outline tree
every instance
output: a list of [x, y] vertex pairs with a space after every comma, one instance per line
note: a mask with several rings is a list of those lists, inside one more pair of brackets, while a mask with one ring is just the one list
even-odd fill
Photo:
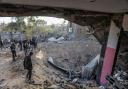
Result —
[[17, 31], [17, 27], [18, 27], [16, 22], [10, 22], [6, 27], [7, 32], [8, 31], [12, 31], [11, 32]]
[[13, 17], [15, 20], [17, 24], [17, 30], [22, 31], [25, 29], [26, 29], [26, 25], [25, 20], [26, 17]]

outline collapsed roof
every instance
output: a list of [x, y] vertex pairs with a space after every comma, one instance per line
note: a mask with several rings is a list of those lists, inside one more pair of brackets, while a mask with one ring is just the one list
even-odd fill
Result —
[[[89, 24], [89, 25], [96, 21], [108, 17], [112, 13], [124, 13], [128, 12], [128, 0], [0, 0], [0, 16], [32, 16], [30, 15], [37, 16], [46, 16], [61, 17], [66, 19], [80, 24], [81, 25], [85, 25]], [[77, 21], [75, 21], [73, 20], [77, 19]], [[73, 19], [74, 17], [75, 19]], [[87, 22], [88, 21], [90, 22]]]
[[0, 0], [1, 5], [2, 3], [11, 4], [27, 5], [38, 6], [54, 7], [66, 8], [69, 8], [82, 10], [91, 11], [101, 12], [114, 13], [119, 13], [128, 12], [128, 0]]

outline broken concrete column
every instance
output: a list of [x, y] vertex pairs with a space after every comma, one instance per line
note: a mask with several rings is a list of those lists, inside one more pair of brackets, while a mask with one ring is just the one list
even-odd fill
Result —
[[111, 20], [110, 30], [108, 38], [107, 47], [106, 48], [105, 55], [103, 63], [103, 65], [101, 73], [100, 83], [103, 85], [105, 85], [107, 82], [107, 80], [105, 79], [107, 75], [110, 75], [111, 74], [114, 61], [116, 50], [118, 42], [119, 37], [120, 35], [120, 31], [121, 31], [116, 25], [113, 20], [112, 22]]

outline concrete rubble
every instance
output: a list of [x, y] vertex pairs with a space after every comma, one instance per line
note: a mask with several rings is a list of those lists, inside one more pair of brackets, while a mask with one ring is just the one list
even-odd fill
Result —
[[[73, 41], [75, 42], [64, 42], [63, 44], [51, 43], [44, 43], [40, 45], [39, 46], [34, 52], [33, 63], [34, 68], [33, 71], [33, 80], [36, 82], [33, 84], [29, 84], [25, 83], [25, 79], [26, 71], [24, 71], [23, 66], [23, 61], [24, 57], [23, 56], [23, 52], [18, 52], [18, 56], [16, 62], [12, 63], [11, 62], [11, 54], [9, 54], [9, 50], [5, 51], [4, 53], [0, 53], [1, 57], [0, 59], [2, 63], [0, 63], [0, 66], [2, 66], [0, 69], [0, 89], [89, 89], [91, 88], [96, 89], [98, 88], [95, 81], [93, 80], [87, 81], [80, 78], [81, 74], [81, 66], [84, 65], [88, 64], [100, 51], [99, 48], [100, 48], [99, 44], [92, 45], [92, 47], [96, 48], [95, 51], [87, 46], [85, 45], [90, 45], [93, 43], [85, 42], [78, 42]], [[68, 73], [65, 73], [55, 68], [50, 64], [48, 63], [48, 59], [49, 60], [53, 63], [57, 64], [61, 68], [68, 70]], [[88, 50], [90, 49], [90, 53], [89, 51], [86, 53], [86, 50]], [[83, 50], [83, 46], [85, 47]], [[7, 56], [6, 56], [7, 54], [9, 55]], [[2, 61], [3, 59], [3, 63]]]
[[[128, 80], [127, 82], [128, 77], [128, 73], [126, 68], [124, 68], [125, 65], [119, 59], [117, 62], [114, 73], [111, 77], [117, 82], [111, 83], [110, 83], [106, 86], [97, 86], [96, 81], [92, 79], [88, 80], [87, 74], [91, 75], [90, 72], [91, 74], [94, 68], [95, 71], [95, 66], [98, 64], [99, 60], [99, 54], [97, 55], [98, 51], [100, 54], [100, 51], [98, 50], [94, 52], [93, 49], [91, 52], [85, 53], [88, 49], [89, 42], [88, 43], [88, 44], [79, 42], [66, 42], [62, 44], [54, 43], [42, 43], [36, 51], [35, 49], [33, 61], [34, 65], [33, 78], [36, 81], [35, 84], [31, 85], [25, 83], [25, 77], [26, 73], [23, 68], [23, 52], [18, 52], [17, 61], [13, 63], [11, 63], [11, 55], [8, 50], [3, 50], [0, 54], [0, 61], [1, 59], [0, 68], [0, 89], [48, 89], [107, 89], [111, 89], [116, 86], [117, 87], [127, 87], [123, 89], [127, 89], [128, 85]], [[83, 46], [86, 46], [87, 48], [83, 49]], [[101, 47], [97, 45], [97, 49]], [[127, 55], [123, 53], [121, 53], [121, 55]], [[119, 55], [118, 59], [123, 56], [121, 56]], [[84, 53], [86, 54], [80, 54], [82, 53], [80, 52]], [[117, 64], [120, 63], [120, 65]], [[76, 50], [73, 49], [75, 48]], [[115, 85], [120, 85], [118, 86]]]
[[52, 37], [48, 38], [48, 42], [55, 42], [60, 43], [62, 40], [63, 42], [65, 38], [62, 36], [58, 38]]

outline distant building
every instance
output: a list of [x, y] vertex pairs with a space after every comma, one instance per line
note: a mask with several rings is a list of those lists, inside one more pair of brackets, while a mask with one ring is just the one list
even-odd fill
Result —
[[24, 34], [23, 34], [20, 32], [0, 32], [1, 39], [3, 40], [8, 39], [9, 40], [13, 39], [18, 40], [23, 40], [25, 38]]

